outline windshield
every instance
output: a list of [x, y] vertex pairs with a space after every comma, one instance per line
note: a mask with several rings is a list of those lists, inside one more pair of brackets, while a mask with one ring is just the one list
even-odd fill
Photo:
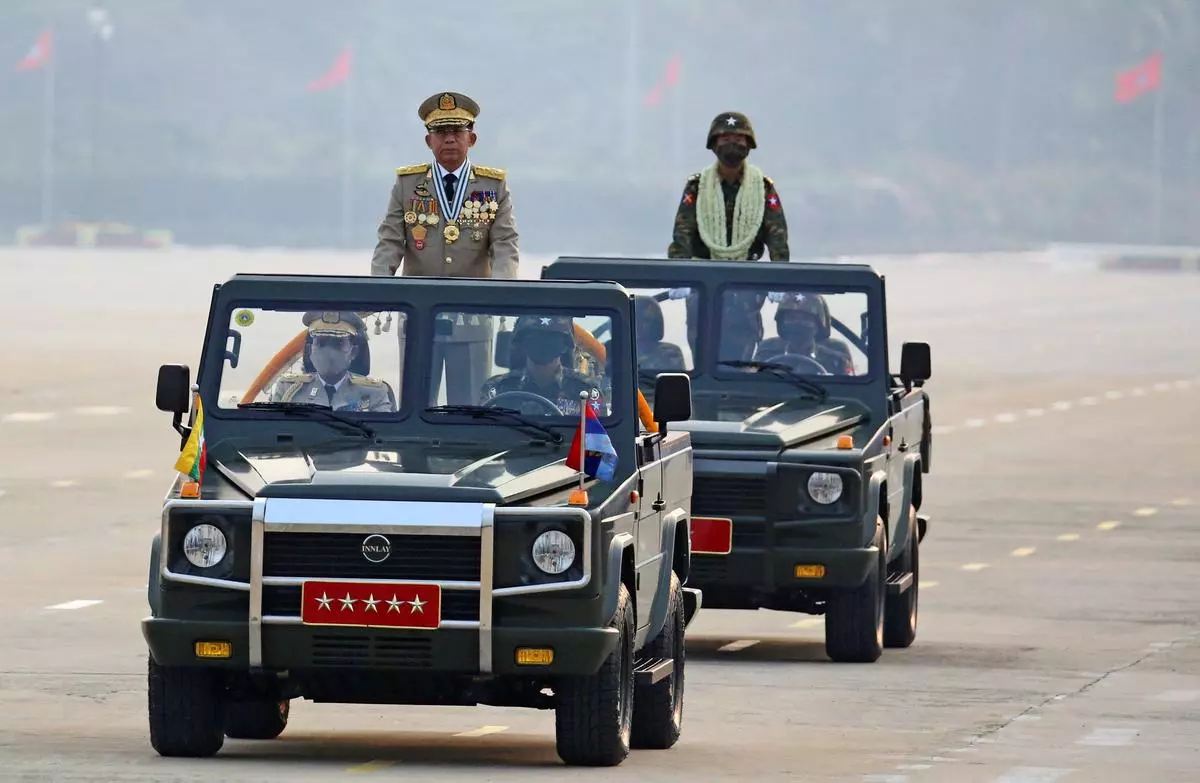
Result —
[[688, 318], [688, 303], [694, 289], [684, 286], [665, 287], [629, 288], [634, 297], [636, 335], [639, 375], [651, 378], [659, 372], [691, 372], [695, 367], [691, 336], [687, 330], [692, 320]]
[[436, 310], [429, 353], [433, 361], [427, 407], [474, 405], [511, 409], [529, 417], [578, 420], [585, 400], [602, 420], [614, 411], [614, 380], [607, 361], [607, 347], [612, 338], [612, 315], [577, 309], [568, 309], [548, 303], [543, 307], [458, 310]]
[[402, 311], [378, 311], [368, 306], [340, 311], [291, 305], [285, 308], [257, 307], [236, 307], [230, 312], [226, 353], [220, 376], [218, 407], [234, 409], [241, 405], [270, 403], [324, 407], [340, 412], [368, 415], [393, 413], [397, 408], [405, 320]]

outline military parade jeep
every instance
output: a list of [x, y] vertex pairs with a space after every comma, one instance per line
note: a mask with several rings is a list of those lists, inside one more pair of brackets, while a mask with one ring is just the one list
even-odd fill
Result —
[[[272, 739], [285, 730], [291, 699], [358, 704], [515, 706], [555, 710], [557, 754], [569, 765], [619, 765], [631, 748], [670, 748], [681, 734], [684, 681], [684, 631], [700, 607], [700, 592], [690, 587], [691, 436], [666, 425], [692, 416], [688, 375], [666, 372], [654, 383], [652, 410], [637, 388], [631, 294], [614, 283], [238, 274], [214, 288], [195, 386], [185, 364], [160, 367], [156, 405], [171, 414], [183, 448], [150, 553], [147, 619], [149, 724], [151, 745], [164, 756], [211, 756], [229, 739]], [[593, 331], [619, 338], [602, 347]]]
[[886, 647], [909, 647], [917, 634], [919, 547], [929, 525], [922, 513], [922, 478], [931, 468], [930, 398], [922, 387], [931, 374], [928, 343], [903, 343], [898, 376], [890, 373], [884, 278], [867, 265], [634, 259], [562, 258], [542, 270], [543, 279], [616, 280], [636, 293], [638, 373], [647, 395], [658, 371], [685, 371], [693, 378], [694, 418], [677, 426], [691, 433], [696, 458], [691, 527], [693, 559], [690, 582], [704, 591], [706, 608], [764, 608], [825, 615], [825, 652], [834, 661], [874, 662]]

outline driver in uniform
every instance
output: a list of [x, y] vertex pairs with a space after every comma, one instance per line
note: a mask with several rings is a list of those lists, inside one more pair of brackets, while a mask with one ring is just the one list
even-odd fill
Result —
[[598, 386], [585, 376], [569, 368], [576, 346], [572, 320], [564, 316], [539, 316], [528, 315], [517, 318], [512, 337], [513, 354], [524, 358], [523, 366], [505, 374], [494, 376], [484, 383], [481, 396], [481, 405], [506, 392], [531, 392], [552, 401], [564, 415], [580, 414], [580, 393], [586, 391], [591, 405], [598, 415], [606, 415], [605, 401]]
[[758, 361], [770, 361], [784, 354], [798, 355], [813, 359], [832, 375], [855, 375], [850, 349], [846, 343], [831, 336], [831, 316], [824, 298], [816, 294], [788, 293], [781, 297], [775, 315], [776, 329], [779, 336], [762, 341], [754, 358]]
[[308, 328], [310, 359], [314, 372], [287, 373], [281, 376], [272, 391], [270, 402], [288, 402], [324, 406], [340, 411], [390, 412], [394, 410], [392, 399], [384, 382], [368, 376], [351, 373], [349, 369], [366, 338], [366, 325], [354, 312], [314, 312], [303, 315], [303, 323]]

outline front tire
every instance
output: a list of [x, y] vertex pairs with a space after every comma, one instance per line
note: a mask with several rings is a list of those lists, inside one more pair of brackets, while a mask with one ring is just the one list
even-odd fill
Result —
[[908, 589], [899, 595], [888, 595], [886, 599], [884, 626], [884, 645], [889, 648], [908, 648], [915, 640], [917, 633], [919, 602], [919, 546], [916, 513], [911, 511], [909, 545], [897, 564], [897, 574], [912, 573], [912, 582]]
[[232, 739], [268, 740], [276, 738], [286, 728], [290, 711], [290, 700], [254, 700], [252, 701], [231, 701], [226, 704], [225, 713], [225, 736]]
[[873, 662], [879, 658], [883, 649], [884, 608], [886, 587], [886, 541], [881, 524], [873, 542], [878, 550], [878, 555], [864, 582], [856, 588], [836, 591], [829, 598], [826, 611], [825, 641], [827, 656], [835, 662]]
[[619, 588], [617, 608], [608, 626], [619, 631], [619, 643], [594, 675], [563, 677], [557, 685], [558, 703], [556, 710], [556, 749], [563, 762], [572, 766], [617, 766], [629, 755], [634, 695], [633, 678], [635, 619], [628, 590], [622, 583]]
[[673, 661], [672, 673], [653, 685], [635, 686], [632, 730], [632, 744], [633, 748], [664, 749], [672, 747], [679, 739], [681, 732], [684, 694], [685, 632], [683, 589], [677, 575], [672, 571], [670, 586], [668, 613], [660, 633], [641, 652], [647, 659], [668, 659]]
[[208, 669], [161, 666], [148, 654], [148, 713], [151, 746], [162, 756], [175, 757], [205, 757], [215, 755], [222, 747], [224, 740], [224, 690], [217, 674]]

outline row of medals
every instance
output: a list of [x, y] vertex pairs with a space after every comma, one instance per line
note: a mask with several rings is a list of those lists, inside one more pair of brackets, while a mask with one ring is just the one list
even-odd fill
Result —
[[[472, 240], [477, 241], [482, 240], [483, 232], [478, 228], [494, 219], [498, 208], [498, 202], [491, 200], [484, 202], [474, 200], [463, 202], [458, 220], [449, 222], [443, 229], [443, 237], [447, 243], [454, 243], [460, 236], [460, 230], [457, 223], [472, 224], [477, 226], [472, 233]], [[426, 226], [433, 227], [441, 221], [431, 202], [431, 211], [419, 213], [411, 209], [405, 213], [404, 219], [406, 224], [413, 227], [411, 231], [414, 239], [422, 243], [427, 231]]]

